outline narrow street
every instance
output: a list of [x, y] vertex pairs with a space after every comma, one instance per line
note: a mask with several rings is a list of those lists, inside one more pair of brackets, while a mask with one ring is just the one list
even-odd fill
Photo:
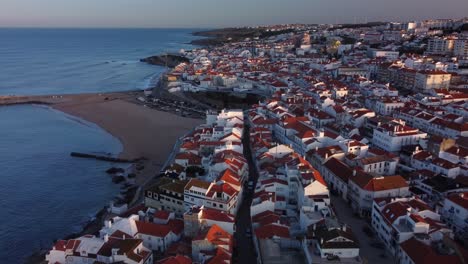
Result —
[[[339, 220], [352, 228], [353, 233], [359, 242], [360, 251], [360, 255], [362, 259], [364, 264], [371, 264], [375, 263], [384, 264], [389, 264], [396, 263], [392, 256], [383, 249], [375, 248], [370, 245], [372, 238], [368, 237], [363, 231], [363, 227], [367, 224], [365, 220], [358, 218], [354, 215], [352, 210], [350, 206], [341, 197], [337, 197], [332, 195], [331, 198], [331, 202], [334, 207]], [[382, 257], [383, 253], [386, 257]]]
[[[252, 237], [247, 235], [247, 229], [249, 229], [253, 232], [251, 227], [250, 206], [252, 202], [253, 194], [253, 190], [250, 190], [245, 187], [242, 202], [241, 200], [241, 205], [237, 213], [235, 238], [236, 242], [234, 249], [234, 253], [233, 262], [236, 263], [246, 264], [251, 263], [256, 263], [256, 253]], [[244, 155], [247, 160], [249, 167], [249, 176], [248, 181], [252, 180], [255, 186], [258, 176], [258, 172], [254, 164], [250, 147], [250, 128], [247, 124], [244, 128], [244, 133], [242, 141], [244, 150]]]

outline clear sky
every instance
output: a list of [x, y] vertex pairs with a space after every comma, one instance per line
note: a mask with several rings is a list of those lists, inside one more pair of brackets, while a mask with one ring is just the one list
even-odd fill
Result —
[[189, 27], [193, 28], [253, 25], [288, 23], [329, 23], [364, 22], [367, 16], [367, 21], [416, 20], [428, 18], [459, 18], [468, 15], [468, 0], [0, 0], [0, 27], [175, 27]]

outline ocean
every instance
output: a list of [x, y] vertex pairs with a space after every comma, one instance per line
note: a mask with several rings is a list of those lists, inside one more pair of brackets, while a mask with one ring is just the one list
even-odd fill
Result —
[[[20, 263], [37, 249], [50, 247], [53, 240], [62, 238], [81, 229], [88, 220], [120, 192], [118, 187], [104, 171], [115, 164], [69, 157], [70, 151], [111, 153], [118, 154], [123, 148], [119, 141], [95, 125], [44, 106], [22, 105], [16, 106], [0, 107], [0, 220], [0, 263]], [[171, 52], [194, 47], [186, 43], [195, 38], [189, 34], [193, 30], [155, 29], [0, 29], [0, 95], [74, 94], [79, 93], [117, 91], [147, 88], [165, 68], [141, 63], [139, 59], [167, 51]]]
[[0, 29], [0, 95], [47, 94], [54, 94], [117, 91], [146, 88], [155, 77], [164, 70], [164, 67], [157, 67], [139, 62], [139, 59], [165, 52], [176, 52], [182, 49], [190, 49], [194, 46], [187, 44], [195, 38], [190, 34], [193, 30], [175, 29]]

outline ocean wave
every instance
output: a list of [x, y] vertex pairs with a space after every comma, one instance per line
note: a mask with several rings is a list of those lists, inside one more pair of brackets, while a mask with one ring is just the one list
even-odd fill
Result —
[[152, 88], [152, 87], [156, 86], [162, 73], [160, 72], [152, 74], [144, 78], [143, 83], [141, 88], [144, 89]]

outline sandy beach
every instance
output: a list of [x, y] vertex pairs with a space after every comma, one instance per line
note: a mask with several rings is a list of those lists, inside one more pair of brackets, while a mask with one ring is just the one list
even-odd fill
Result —
[[136, 180], [139, 185], [147, 182], [150, 177], [158, 173], [171, 152], [177, 139], [187, 133], [194, 127], [201, 124], [203, 120], [182, 117], [171, 113], [154, 110], [137, 103], [135, 98], [142, 94], [134, 92], [123, 92], [119, 93], [87, 94], [70, 95], [13, 97], [7, 98], [0, 98], [0, 105], [34, 102], [48, 104], [53, 108], [96, 124], [120, 140], [123, 145], [123, 152], [118, 156], [127, 159], [132, 159], [144, 157], [148, 160], [144, 164], [145, 168], [137, 176]]

